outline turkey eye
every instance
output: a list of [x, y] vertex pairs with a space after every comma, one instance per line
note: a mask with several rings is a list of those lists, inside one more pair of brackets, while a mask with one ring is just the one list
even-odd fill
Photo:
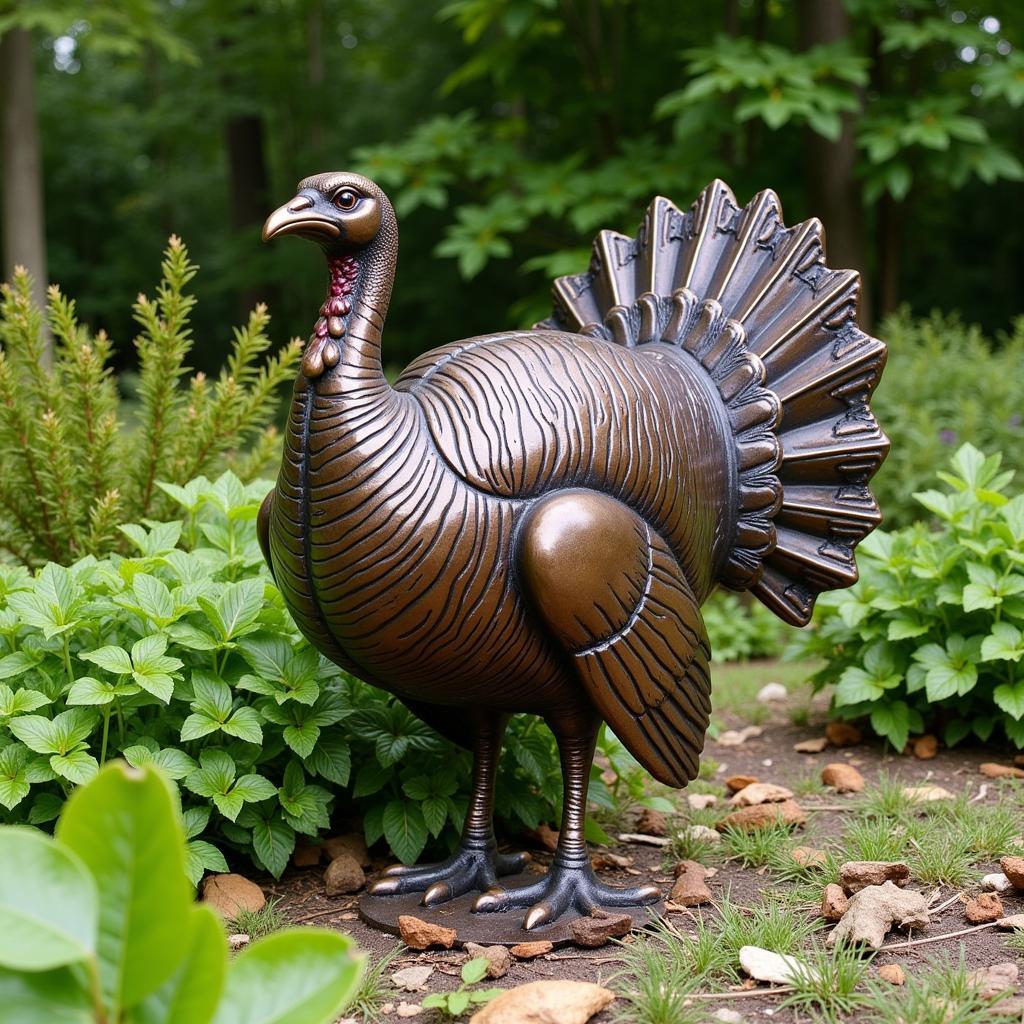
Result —
[[343, 189], [334, 197], [334, 203], [339, 209], [346, 210], [350, 210], [354, 208], [358, 200], [357, 195], [352, 191], [347, 189]]

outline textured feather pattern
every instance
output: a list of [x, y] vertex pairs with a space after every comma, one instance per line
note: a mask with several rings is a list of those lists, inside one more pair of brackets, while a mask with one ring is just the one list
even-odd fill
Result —
[[764, 190], [741, 208], [724, 182], [714, 181], [685, 213], [660, 196], [650, 204], [636, 239], [606, 231], [597, 236], [589, 272], [555, 281], [553, 317], [536, 326], [601, 337], [627, 347], [660, 342], [677, 345], [694, 355], [715, 379], [735, 435], [735, 485], [740, 509], [733, 546], [719, 569], [719, 579], [729, 586], [747, 588], [786, 621], [801, 625], [809, 621], [818, 592], [849, 586], [857, 579], [854, 546], [882, 520], [868, 484], [889, 448], [868, 404], [886, 361], [885, 344], [859, 329], [856, 319], [860, 277], [854, 272], [826, 267], [822, 224], [814, 219], [787, 228], [776, 194]]

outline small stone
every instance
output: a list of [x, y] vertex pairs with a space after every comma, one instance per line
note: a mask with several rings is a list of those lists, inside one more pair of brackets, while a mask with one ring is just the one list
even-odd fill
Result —
[[767, 803], [777, 803], [793, 798], [793, 792], [785, 787], [769, 783], [758, 783], [751, 784], [736, 792], [730, 800], [731, 804], [735, 806], [746, 807]]
[[206, 877], [202, 885], [202, 900], [228, 920], [232, 920], [243, 910], [255, 912], [263, 908], [266, 902], [265, 895], [260, 887], [245, 877], [237, 874], [214, 874]]
[[927, 902], [922, 894], [915, 891], [900, 889], [889, 880], [880, 885], [869, 886], [857, 892], [850, 898], [847, 910], [838, 924], [825, 941], [829, 947], [841, 941], [852, 943], [865, 943], [873, 949], [879, 949], [884, 943], [885, 935], [891, 927], [920, 928], [927, 926], [930, 922]]
[[1024, 889], [1024, 857], [1016, 856], [1006, 856], [1001, 858], [1000, 862], [1000, 866], [1014, 888], [1019, 889]]
[[785, 800], [777, 803], [762, 804], [741, 808], [731, 813], [717, 823], [716, 828], [720, 831], [732, 828], [744, 831], [752, 831], [777, 824], [800, 825], [807, 819], [799, 805], [794, 800]]
[[680, 834], [701, 842], [706, 842], [712, 844], [717, 844], [721, 843], [721, 835], [713, 828], [703, 825], [692, 825], [682, 830]]
[[301, 868], [310, 867], [318, 865], [321, 859], [322, 849], [319, 845], [301, 843], [296, 845], [292, 858], [293, 866]]
[[510, 952], [506, 947], [497, 945], [491, 946], [483, 946], [468, 941], [465, 946], [466, 952], [470, 959], [483, 958], [488, 959], [487, 977], [494, 979], [503, 977], [511, 967], [512, 959]]
[[905, 983], [905, 974], [902, 968], [897, 964], [887, 964], [880, 967], [878, 971], [879, 977], [890, 984], [896, 986], [903, 986]]
[[827, 736], [822, 736], [797, 742], [793, 747], [794, 752], [808, 754], [816, 754], [821, 753], [826, 749], [829, 744]]
[[826, 737], [833, 746], [843, 748], [858, 745], [861, 741], [861, 730], [856, 726], [846, 722], [835, 720], [829, 722], [826, 727]]
[[650, 808], [644, 808], [638, 816], [635, 827], [637, 832], [657, 836], [665, 836], [668, 832], [668, 827], [665, 815], [658, 811]]
[[394, 972], [391, 976], [392, 983], [398, 988], [408, 992], [414, 992], [422, 990], [433, 973], [434, 968], [430, 965], [418, 965], [404, 968]]
[[509, 951], [511, 955], [517, 959], [529, 960], [551, 953], [554, 947], [550, 941], [543, 940], [520, 943], [511, 947]]
[[980, 773], [985, 776], [992, 779], [1005, 778], [1024, 778], [1024, 768], [999, 764], [991, 762], [981, 763], [979, 769]]
[[631, 867], [633, 863], [633, 858], [616, 854], [609, 851], [598, 851], [593, 854], [591, 858], [591, 863], [594, 870], [610, 870], [625, 869]]
[[902, 788], [902, 794], [910, 801], [916, 803], [924, 803], [955, 798], [954, 794], [942, 787], [933, 785], [921, 785]]
[[787, 984], [793, 981], [794, 976], [806, 975], [810, 973], [808, 966], [792, 956], [781, 954], [755, 946], [742, 946], [739, 952], [740, 965], [745, 972], [755, 980], [778, 984]]
[[792, 858], [800, 867], [814, 867], [821, 866], [827, 863], [827, 855], [823, 850], [801, 846], [793, 849], [792, 854]]
[[788, 699], [788, 691], [785, 685], [777, 682], [770, 682], [761, 687], [756, 696], [756, 700], [760, 703], [768, 703], [782, 701]]
[[400, 1001], [397, 1006], [395, 1011], [398, 1018], [411, 1018], [419, 1015], [424, 1011], [421, 1005], [404, 1001]]
[[703, 810], [715, 806], [718, 801], [718, 797], [713, 794], [688, 794], [687, 799], [688, 805], [695, 810]]
[[711, 1020], [719, 1024], [745, 1024], [745, 1019], [740, 1012], [729, 1008], [720, 1008], [712, 1015]]
[[474, 1014], [468, 1024], [558, 1024], [584, 1024], [616, 999], [614, 992], [595, 983], [564, 980], [545, 980], [531, 983], [507, 990]]
[[728, 777], [725, 781], [726, 786], [733, 794], [747, 787], [760, 781], [756, 776], [742, 774], [738, 774]]
[[669, 896], [669, 901], [677, 906], [686, 907], [700, 906], [711, 902], [712, 895], [705, 881], [707, 874], [705, 868], [697, 862], [690, 860], [685, 860], [677, 864], [674, 871], [676, 880]]
[[1001, 872], [996, 873], [991, 873], [983, 876], [980, 883], [983, 890], [995, 892], [1004, 892], [1012, 888], [1012, 884], [1007, 876]]
[[554, 852], [557, 850], [559, 834], [558, 832], [545, 823], [541, 823], [535, 831], [535, 835], [539, 843], [542, 847], [550, 852]]
[[233, 951], [237, 951], [248, 945], [250, 941], [250, 935], [243, 933], [236, 933], [228, 936], [228, 942], [229, 948]]
[[910, 874], [908, 866], [902, 862], [854, 861], [841, 864], [839, 871], [839, 881], [846, 893], [851, 895], [869, 886], [879, 886], [887, 882], [892, 882], [899, 886], [905, 886], [909, 880]]
[[411, 949], [424, 950], [436, 945], [448, 949], [452, 948], [457, 937], [455, 929], [445, 927], [424, 921], [411, 915], [400, 915], [398, 921], [401, 938]]
[[321, 845], [327, 859], [332, 860], [346, 852], [353, 856], [363, 868], [370, 866], [372, 862], [363, 836], [358, 834], [350, 834], [330, 837], [324, 840]]
[[335, 896], [358, 892], [364, 885], [366, 880], [364, 871], [354, 856], [347, 852], [343, 852], [331, 860], [324, 874], [325, 891], [328, 896]]
[[851, 765], [844, 763], [832, 763], [827, 765], [822, 769], [821, 778], [823, 784], [836, 790], [837, 793], [852, 793], [864, 791], [865, 783], [863, 775]]
[[632, 917], [625, 913], [605, 913], [601, 912], [588, 917], [580, 917], [572, 922], [571, 927], [574, 945], [586, 948], [597, 948], [607, 944], [613, 938], [620, 938], [628, 934], [632, 927]]
[[1019, 968], [1015, 962], [1003, 962], [973, 971], [968, 976], [968, 980], [982, 998], [993, 998], [1003, 992], [1016, 987], [1019, 975]]
[[913, 755], [917, 758], [923, 760], [928, 760], [932, 759], [937, 755], [938, 749], [938, 740], [933, 734], [926, 734], [915, 738], [911, 742], [911, 747]]
[[822, 917], [828, 921], [839, 921], [846, 912], [849, 901], [842, 887], [835, 883], [830, 883], [824, 887], [821, 909]]
[[752, 725], [739, 730], [725, 730], [718, 736], [716, 741], [719, 745], [728, 747], [741, 745], [751, 738], [759, 737], [763, 731], [762, 727]]
[[1024, 913], [1012, 914], [997, 920], [997, 927], [1002, 930], [1024, 930]]
[[996, 921], [1002, 918], [1004, 913], [1002, 904], [998, 895], [994, 891], [981, 894], [967, 903], [965, 909], [965, 916], [970, 923], [978, 924]]
[[343, 320], [339, 317], [335, 316], [330, 316], [327, 322], [328, 332], [333, 338], [341, 337], [345, 331], [345, 325]]

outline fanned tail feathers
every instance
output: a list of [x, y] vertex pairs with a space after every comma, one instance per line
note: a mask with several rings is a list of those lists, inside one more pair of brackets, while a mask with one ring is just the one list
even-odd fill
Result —
[[814, 219], [786, 228], [777, 196], [766, 189], [741, 208], [728, 187], [716, 179], [685, 213], [661, 196], [650, 204], [636, 239], [606, 230], [598, 235], [589, 272], [555, 280], [553, 316], [536, 327], [598, 336], [628, 347], [656, 341], [680, 347], [702, 363], [722, 396], [734, 432], [738, 513], [732, 546], [719, 568], [718, 577], [725, 585], [748, 589], [787, 622], [806, 624], [818, 593], [849, 586], [858, 578], [853, 549], [882, 519], [868, 483], [886, 455], [888, 444], [868, 405], [885, 363], [886, 346], [856, 325], [859, 274], [826, 267], [822, 225]]

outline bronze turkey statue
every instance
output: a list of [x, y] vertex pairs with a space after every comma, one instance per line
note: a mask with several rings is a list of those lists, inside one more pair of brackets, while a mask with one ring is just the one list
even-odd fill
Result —
[[[447, 344], [416, 359], [392, 387], [382, 371], [381, 338], [396, 266], [398, 235], [392, 204], [373, 181], [337, 171], [306, 178], [294, 198], [267, 218], [264, 239], [293, 233], [318, 242], [327, 256], [330, 284], [295, 385], [279, 479], [258, 517], [261, 546], [286, 602], [308, 641], [351, 674], [390, 692], [441, 734], [474, 751], [473, 791], [458, 852], [437, 866], [392, 869], [370, 889], [374, 897], [419, 893], [428, 908], [473, 892], [477, 913], [523, 909], [522, 928], [543, 927], [566, 913], [642, 906], [660, 899], [656, 886], [619, 890], [596, 880], [583, 838], [588, 778], [602, 720], [657, 780], [679, 788], [695, 777], [710, 713], [709, 644], [699, 608], [716, 584], [751, 592], [788, 623], [807, 624], [817, 594], [855, 582], [854, 547], [881, 519], [867, 484], [889, 447], [867, 404], [885, 363], [886, 346], [857, 327], [858, 274], [826, 267], [819, 221], [785, 227], [776, 194], [765, 190], [742, 208], [720, 180], [709, 185], [686, 213], [662, 197], [651, 202], [635, 239], [605, 230], [596, 238], [590, 271], [554, 282], [554, 315], [531, 330], [508, 331]], [[563, 816], [553, 863], [546, 875], [525, 886], [501, 889], [496, 879], [522, 868], [523, 857], [497, 853], [492, 823], [494, 775], [508, 717], [517, 711], [540, 715], [558, 740], [564, 789]]]

